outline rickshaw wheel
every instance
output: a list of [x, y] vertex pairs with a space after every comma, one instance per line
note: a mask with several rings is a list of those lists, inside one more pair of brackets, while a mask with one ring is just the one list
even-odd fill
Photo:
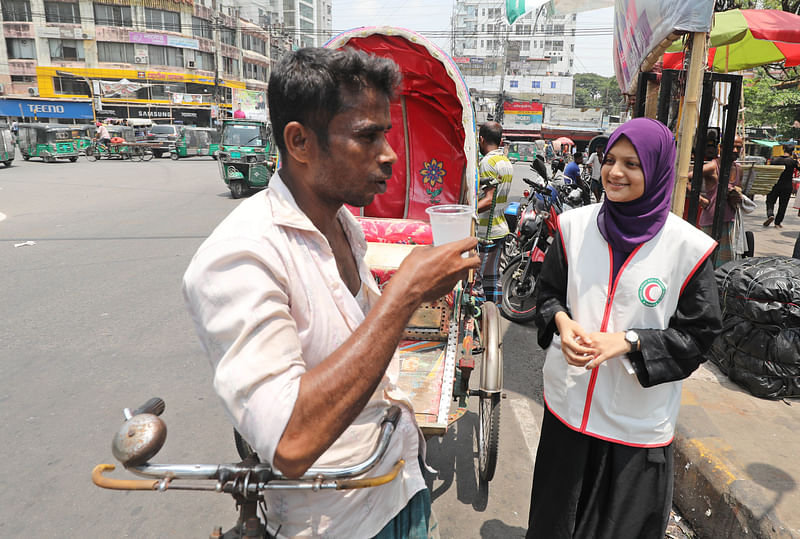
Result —
[[97, 152], [96, 148], [90, 146], [88, 147], [87, 147], [85, 151], [85, 155], [88, 161], [92, 162], [96, 161], [98, 157], [96, 152]]
[[76, 162], [78, 158], [75, 156], [69, 158], [69, 161], [74, 163], [75, 162]]
[[179, 160], [179, 156], [177, 152], [170, 152], [170, 158], [175, 161]]
[[503, 367], [501, 346], [500, 319], [498, 310], [494, 303], [486, 302], [481, 308], [481, 344], [484, 350], [482, 358], [480, 388], [478, 443], [479, 478], [484, 482], [491, 481], [494, 476], [496, 467], [499, 442], [500, 403], [503, 375]]
[[140, 156], [140, 160], [143, 161], [147, 161], [152, 160], [154, 156], [153, 152], [149, 149], [142, 149], [142, 152]]
[[31, 157], [27, 154], [22, 154], [22, 156], [23, 160], [28, 161], [30, 158]]
[[245, 189], [244, 182], [240, 180], [232, 181], [231, 180], [230, 185], [231, 195], [233, 199], [238, 199], [243, 197], [245, 193]]

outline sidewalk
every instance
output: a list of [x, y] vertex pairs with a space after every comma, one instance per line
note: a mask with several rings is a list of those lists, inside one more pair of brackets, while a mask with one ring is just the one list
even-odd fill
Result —
[[[682, 405], [675, 438], [675, 464], [676, 476], [674, 502], [700, 538], [800, 538], [800, 404], [800, 400], [772, 401], [754, 397], [732, 382], [708, 361], [684, 383]], [[791, 200], [781, 229], [762, 227], [765, 217], [765, 196], [757, 196], [757, 210], [745, 218], [745, 227], [755, 234], [755, 256], [783, 255], [791, 256], [800, 228], [800, 220]]]

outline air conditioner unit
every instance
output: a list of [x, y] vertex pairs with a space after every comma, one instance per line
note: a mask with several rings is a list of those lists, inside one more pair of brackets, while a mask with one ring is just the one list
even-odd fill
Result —
[[134, 61], [134, 63], [139, 64], [147, 64], [148, 62], [148, 57], [146, 56], [135, 56]]
[[37, 96], [39, 95], [38, 90], [36, 87], [29, 87], [27, 90], [30, 96]]
[[192, 69], [196, 68], [195, 67], [195, 61], [193, 60], [188, 60], [187, 63], [187, 68]]

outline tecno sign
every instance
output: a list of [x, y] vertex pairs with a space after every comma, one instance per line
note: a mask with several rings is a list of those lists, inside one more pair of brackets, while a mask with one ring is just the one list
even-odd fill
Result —
[[28, 104], [27, 106], [30, 112], [35, 114], [48, 113], [52, 113], [63, 114], [65, 111], [65, 107], [62, 105], [32, 104]]

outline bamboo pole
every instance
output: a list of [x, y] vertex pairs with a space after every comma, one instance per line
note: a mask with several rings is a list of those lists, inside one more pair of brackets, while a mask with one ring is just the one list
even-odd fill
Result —
[[673, 193], [672, 204], [672, 211], [679, 216], [683, 216], [689, 173], [689, 167], [694, 136], [697, 127], [698, 109], [698, 103], [707, 60], [706, 41], [707, 33], [693, 33], [691, 55], [688, 71], [688, 77], [682, 110], [681, 126], [678, 136], [678, 159], [677, 168], [678, 176]]

